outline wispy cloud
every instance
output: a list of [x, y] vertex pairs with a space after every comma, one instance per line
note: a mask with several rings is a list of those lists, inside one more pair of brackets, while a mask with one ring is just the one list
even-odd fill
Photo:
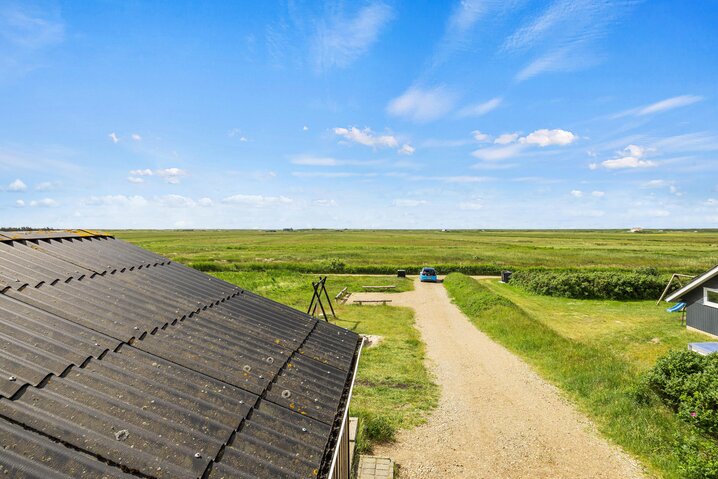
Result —
[[408, 207], [412, 208], [428, 204], [428, 201], [424, 200], [408, 199], [396, 199], [391, 203], [395, 206], [400, 207]]
[[535, 51], [534, 59], [516, 74], [515, 81], [523, 81], [544, 72], [557, 71], [569, 71], [584, 68], [598, 62], [599, 56], [593, 43], [606, 34], [608, 30], [635, 2], [631, 0], [614, 0], [599, 2], [591, 0], [556, 0], [537, 17], [518, 29], [505, 40], [500, 50], [504, 53], [512, 53]]
[[417, 122], [426, 122], [437, 119], [445, 115], [452, 110], [456, 101], [456, 95], [452, 92], [443, 87], [438, 87], [426, 89], [417, 87], [411, 87], [398, 97], [390, 101], [387, 107], [387, 111], [390, 115], [401, 117]]
[[21, 8], [7, 3], [6, 7], [0, 8], [0, 37], [19, 47], [30, 49], [38, 49], [61, 42], [64, 38], [64, 24], [58, 19], [49, 19], [45, 12], [28, 8]]
[[348, 66], [369, 50], [376, 41], [384, 28], [394, 16], [393, 9], [384, 3], [375, 2], [361, 8], [354, 16], [348, 18], [342, 15], [337, 15], [323, 20], [320, 24], [315, 35], [312, 48], [315, 66], [318, 71], [325, 71], [333, 67], [343, 68]]
[[691, 105], [703, 101], [704, 97], [693, 95], [681, 95], [662, 100], [645, 106], [629, 109], [611, 116], [612, 119], [628, 116], [642, 116], [655, 114]]
[[324, 167], [331, 166], [361, 166], [376, 165], [382, 162], [375, 160], [342, 160], [331, 157], [327, 157], [308, 155], [298, 155], [290, 158], [290, 163], [295, 165], [310, 166], [320, 166]]
[[254, 207], [262, 207], [280, 205], [287, 205], [291, 204], [295, 201], [289, 197], [281, 196], [271, 196], [255, 195], [238, 194], [230, 196], [223, 199], [221, 203], [233, 205], [242, 205]]
[[184, 170], [179, 168], [173, 167], [174, 168], [159, 169], [154, 171], [155, 174], [165, 179], [166, 182], [172, 184], [177, 184], [180, 182], [180, 178], [186, 176], [187, 172]]
[[503, 100], [501, 97], [496, 97], [487, 101], [466, 106], [458, 111], [457, 116], [462, 118], [467, 117], [479, 117], [485, 115], [490, 112], [494, 110], [500, 106]]

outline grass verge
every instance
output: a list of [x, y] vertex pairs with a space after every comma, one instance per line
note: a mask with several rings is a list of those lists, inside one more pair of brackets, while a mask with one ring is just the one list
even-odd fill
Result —
[[[356, 379], [350, 414], [360, 418], [360, 427], [357, 439], [357, 447], [360, 453], [370, 452], [374, 444], [393, 441], [398, 430], [413, 427], [424, 422], [428, 412], [434, 408], [438, 402], [439, 390], [424, 365], [424, 345], [418, 332], [414, 327], [414, 315], [411, 309], [386, 306], [359, 306], [333, 303], [338, 319], [330, 318], [331, 322], [361, 334], [379, 335], [383, 338], [379, 345], [363, 350]], [[213, 273], [217, 277], [274, 300], [305, 311], [312, 294], [311, 282], [317, 280], [316, 275], [306, 275], [285, 271], [257, 272], [252, 271], [237, 273]], [[362, 291], [364, 285], [397, 285], [396, 291], [406, 291], [413, 288], [412, 280], [391, 277], [335, 276], [330, 275], [326, 285], [333, 302], [336, 294], [346, 286], [350, 292]]]
[[665, 407], [653, 401], [636, 401], [636, 392], [640, 387], [641, 369], [606, 346], [601, 347], [563, 336], [507, 298], [496, 293], [473, 279], [460, 274], [450, 274], [444, 283], [452, 299], [476, 326], [492, 338], [523, 358], [543, 376], [563, 389], [579, 408], [590, 416], [604, 435], [641, 460], [651, 473], [668, 478], [681, 478], [681, 460], [675, 448], [676, 440], [690, 436], [690, 429]]

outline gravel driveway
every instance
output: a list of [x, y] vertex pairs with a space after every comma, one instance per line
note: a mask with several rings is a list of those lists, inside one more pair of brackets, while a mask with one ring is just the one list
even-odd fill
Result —
[[375, 454], [391, 457], [401, 466], [401, 479], [443, 478], [645, 478], [639, 465], [620, 449], [598, 436], [592, 423], [561, 395], [559, 390], [539, 377], [528, 365], [474, 327], [450, 300], [442, 284], [419, 283], [417, 279], [414, 291], [389, 295], [381, 293], [354, 293], [349, 300], [391, 297], [393, 306], [407, 306], [416, 310], [416, 325], [427, 347], [428, 364], [442, 390], [438, 407], [423, 426], [400, 432], [396, 444], [377, 448]]

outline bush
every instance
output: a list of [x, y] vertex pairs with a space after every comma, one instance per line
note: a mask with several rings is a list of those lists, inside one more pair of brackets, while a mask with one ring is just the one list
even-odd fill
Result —
[[659, 360], [647, 376], [648, 385], [684, 420], [694, 425], [709, 435], [718, 438], [718, 355], [702, 356], [689, 351], [674, 351]]
[[655, 298], [660, 295], [666, 282], [651, 269], [646, 269], [639, 272], [577, 271], [554, 271], [537, 269], [518, 271], [511, 276], [511, 283], [531, 292], [543, 295], [584, 299], [638, 300]]

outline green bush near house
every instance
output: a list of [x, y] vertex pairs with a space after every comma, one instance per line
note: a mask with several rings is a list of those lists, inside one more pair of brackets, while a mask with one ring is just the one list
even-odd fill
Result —
[[665, 286], [667, 279], [659, 276], [655, 270], [650, 268], [643, 268], [635, 272], [584, 271], [553, 271], [540, 269], [516, 271], [512, 276], [511, 282], [528, 291], [543, 295], [581, 299], [604, 299], [627, 300], [650, 299], [659, 297]]

